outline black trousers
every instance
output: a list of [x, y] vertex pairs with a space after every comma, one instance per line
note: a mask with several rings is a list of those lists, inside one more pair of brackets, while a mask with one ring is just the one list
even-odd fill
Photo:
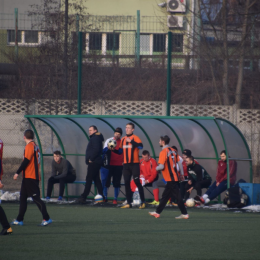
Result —
[[3, 229], [9, 229], [10, 227], [10, 225], [8, 221], [5, 213], [2, 207], [1, 206], [0, 204], [0, 224], [2, 225]]
[[120, 185], [123, 171], [123, 166], [118, 166], [110, 165], [108, 168], [109, 172], [106, 183], [106, 187], [110, 187], [111, 182], [111, 178], [112, 176], [113, 187], [115, 188], [119, 188], [122, 186]]
[[204, 180], [195, 182], [195, 184], [191, 185], [188, 184], [188, 182], [186, 183], [185, 188], [185, 198], [184, 196], [185, 201], [189, 198], [190, 194], [190, 193], [186, 191], [189, 190], [192, 186], [196, 191], [197, 189], [197, 195], [201, 196], [202, 194], [202, 188], [208, 188], [211, 184], [211, 180], [209, 179]]
[[186, 189], [185, 185], [186, 187], [187, 181], [182, 181], [182, 183], [181, 181], [179, 185], [180, 187], [181, 198], [184, 199], [185, 197]]
[[94, 181], [94, 183], [96, 186], [99, 194], [103, 196], [103, 190], [100, 178], [99, 173], [101, 166], [100, 164], [94, 163], [90, 163], [88, 166], [86, 178], [86, 183], [84, 191], [81, 196], [82, 198], [86, 199], [90, 192], [92, 184], [92, 181]]
[[184, 205], [184, 203], [181, 197], [179, 186], [179, 183], [174, 181], [170, 181], [168, 182], [167, 183], [164, 192], [163, 192], [161, 201], [156, 210], [156, 213], [160, 214], [162, 212], [166, 205], [169, 199], [169, 198], [174, 197], [176, 198], [178, 205], [179, 208], [182, 214], [187, 214], [187, 211]]
[[145, 202], [144, 191], [142, 185], [141, 186], [139, 175], [140, 177], [140, 167], [139, 163], [129, 163], [123, 165], [123, 173], [125, 184], [125, 189], [127, 202], [129, 205], [132, 201], [132, 194], [130, 184], [132, 175], [133, 177], [133, 179], [138, 189], [140, 196], [142, 204], [143, 203]]
[[65, 186], [66, 183], [73, 183], [76, 179], [76, 175], [70, 174], [64, 177], [65, 178], [55, 179], [54, 177], [50, 177], [48, 181], [47, 193], [47, 197], [51, 197], [51, 194], [53, 189], [53, 185], [57, 183], [59, 183], [59, 196], [63, 197]]
[[30, 197], [32, 198], [34, 202], [37, 206], [42, 214], [44, 220], [49, 220], [49, 215], [48, 215], [45, 203], [40, 199], [40, 195], [39, 182], [38, 180], [32, 179], [23, 178], [20, 193], [20, 202], [19, 213], [17, 219], [17, 221], [23, 221], [27, 208], [27, 198]]

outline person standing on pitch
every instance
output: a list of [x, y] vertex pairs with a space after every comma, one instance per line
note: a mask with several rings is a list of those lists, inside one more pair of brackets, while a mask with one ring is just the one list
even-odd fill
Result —
[[117, 145], [116, 145], [115, 149], [119, 148], [121, 142], [122, 130], [120, 127], [117, 127], [114, 132], [114, 137], [107, 139], [104, 145], [103, 153], [103, 157], [107, 158], [106, 159], [106, 165], [103, 166], [105, 167], [101, 167], [101, 178], [105, 200], [107, 203], [107, 196], [111, 181], [111, 176], [113, 179], [114, 195], [113, 204], [117, 204], [117, 200], [120, 190], [120, 184], [122, 176], [123, 164], [123, 154], [118, 154], [111, 152], [111, 150], [108, 146], [108, 144], [111, 139], [115, 140]]
[[145, 200], [143, 187], [140, 182], [140, 173], [139, 154], [139, 150], [144, 148], [142, 142], [139, 137], [133, 134], [135, 129], [135, 125], [131, 122], [126, 124], [126, 136], [122, 138], [119, 150], [114, 150], [112, 151], [119, 154], [123, 153], [124, 162], [123, 167], [123, 173], [125, 184], [125, 188], [127, 203], [120, 208], [131, 208], [132, 194], [130, 184], [132, 175], [140, 195], [141, 201], [139, 208], [141, 209], [145, 208]]
[[95, 185], [97, 188], [99, 196], [100, 194], [105, 199], [103, 195], [103, 191], [101, 181], [99, 176], [99, 172], [102, 164], [102, 150], [103, 145], [102, 144], [104, 140], [103, 136], [100, 132], [99, 134], [97, 127], [93, 125], [89, 127], [89, 142], [86, 149], [85, 162], [88, 166], [86, 178], [86, 182], [84, 191], [81, 195], [81, 196], [77, 201], [80, 203], [85, 203], [86, 201], [87, 196], [89, 195], [92, 184], [93, 180]]
[[[158, 164], [159, 164], [156, 169], [157, 171], [161, 170], [164, 178], [167, 183], [164, 191], [162, 195], [162, 198], [158, 207], [157, 207], [155, 212], [149, 212], [150, 215], [156, 217], [154, 218], [159, 218], [161, 213], [165, 207], [170, 197], [175, 197], [177, 201], [180, 210], [182, 214], [174, 218], [179, 219], [188, 219], [189, 217], [180, 193], [179, 186], [179, 182], [177, 170], [177, 163], [180, 169], [182, 169], [182, 165], [178, 158], [176, 151], [173, 148], [169, 147], [170, 139], [167, 135], [160, 137], [159, 143], [161, 148], [162, 146], [162, 151], [160, 152]], [[182, 170], [180, 178], [183, 181], [184, 176]]]
[[39, 168], [41, 155], [38, 147], [33, 140], [34, 138], [34, 132], [29, 129], [24, 132], [24, 140], [26, 144], [24, 152], [24, 158], [22, 164], [14, 175], [13, 179], [16, 180], [21, 172], [23, 172], [23, 178], [20, 193], [20, 202], [19, 213], [17, 217], [10, 225], [18, 225], [22, 226], [25, 213], [27, 209], [27, 198], [31, 197], [39, 209], [43, 216], [43, 220], [40, 225], [42, 226], [46, 226], [52, 222], [49, 216], [44, 202], [40, 198], [40, 188], [39, 190], [40, 173]]
[[[6, 216], [6, 215], [3, 209], [0, 204], [0, 224], [1, 224], [3, 229], [2, 230], [0, 234], [1, 235], [7, 235], [12, 234], [12, 228], [11, 228]], [[0, 140], [0, 188], [1, 190], [4, 186], [1, 181], [2, 180], [1, 178], [3, 174], [2, 162], [3, 148], [3, 143], [1, 139]], [[0, 203], [1, 205], [1, 201], [0, 199]]]

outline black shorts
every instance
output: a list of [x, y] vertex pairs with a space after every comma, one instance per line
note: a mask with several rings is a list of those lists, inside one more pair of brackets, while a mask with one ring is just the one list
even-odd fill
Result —
[[21, 195], [25, 195], [27, 197], [31, 197], [40, 196], [39, 181], [40, 180], [31, 179], [27, 178], [23, 178], [21, 188]]
[[118, 166], [110, 165], [108, 169], [109, 169], [109, 172], [106, 184], [106, 187], [110, 187], [111, 179], [112, 176], [113, 178], [113, 187], [118, 188], [122, 187], [121, 186], [121, 180], [123, 172], [123, 166]]

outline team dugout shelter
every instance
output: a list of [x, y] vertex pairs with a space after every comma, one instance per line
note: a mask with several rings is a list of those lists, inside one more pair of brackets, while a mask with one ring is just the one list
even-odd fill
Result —
[[[230, 122], [224, 119], [212, 117], [197, 117], [135, 116], [81, 115], [25, 115], [35, 133], [35, 138], [41, 153], [41, 168], [42, 190], [42, 197], [45, 197], [45, 187], [47, 179], [50, 175], [51, 171], [51, 162], [54, 150], [60, 150], [64, 158], [68, 159], [76, 170], [77, 176], [76, 182], [85, 181], [87, 170], [87, 166], [85, 163], [85, 152], [89, 139], [88, 130], [91, 125], [97, 126], [99, 132], [103, 134], [105, 140], [113, 136], [116, 128], [121, 127], [125, 136], [125, 127], [127, 123], [131, 122], [135, 124], [135, 129], [134, 134], [138, 136], [142, 141], [144, 150], [148, 150], [151, 156], [158, 161], [159, 154], [161, 150], [159, 143], [160, 136], [168, 135], [170, 138], [170, 146], [176, 146], [180, 155], [184, 149], [192, 150], [192, 154], [207, 171], [211, 175], [212, 181], [216, 180], [217, 166], [221, 150], [227, 150], [228, 160], [237, 160], [237, 180], [242, 179], [248, 182], [252, 182], [252, 161], [250, 151], [247, 143], [243, 135], [237, 127]], [[84, 186], [80, 185], [69, 184], [66, 191], [67, 196], [76, 197], [82, 193]], [[121, 182], [124, 182], [123, 177]]]

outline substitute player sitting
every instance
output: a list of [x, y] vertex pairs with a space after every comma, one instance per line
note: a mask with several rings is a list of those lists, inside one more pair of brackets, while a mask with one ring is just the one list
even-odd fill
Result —
[[188, 177], [188, 181], [185, 186], [186, 193], [185, 194], [185, 202], [189, 197], [191, 192], [194, 188], [197, 191], [197, 195], [200, 196], [202, 195], [202, 188], [208, 188], [210, 185], [212, 180], [210, 176], [204, 168], [200, 165], [195, 163], [194, 157], [192, 156], [188, 156], [185, 161], [187, 165]]
[[[166, 205], [170, 197], [175, 197], [178, 203], [178, 206], [182, 214], [175, 219], [188, 219], [189, 217], [183, 201], [180, 194], [179, 185], [179, 180], [176, 165], [179, 164], [179, 167], [182, 168], [182, 165], [179, 160], [176, 152], [173, 148], [169, 147], [170, 138], [166, 135], [160, 137], [159, 143], [161, 148], [162, 146], [162, 151], [160, 152], [158, 164], [160, 165], [156, 169], [157, 171], [161, 170], [164, 178], [167, 183], [164, 191], [162, 195], [162, 198], [158, 207], [157, 207], [155, 212], [150, 212], [148, 213], [156, 218], [159, 218], [161, 213]], [[181, 181], [184, 178], [183, 173], [181, 174]]]
[[[152, 183], [158, 179], [158, 173], [156, 170], [157, 164], [156, 160], [150, 157], [150, 155], [149, 151], [145, 150], [142, 153], [142, 158], [140, 161], [140, 179], [143, 179], [143, 186], [147, 186], [150, 187], [154, 184]], [[133, 179], [131, 182], [131, 189], [133, 193], [135, 191], [137, 187]]]
[[[221, 160], [219, 160], [218, 164], [216, 180], [209, 188], [205, 194], [201, 197], [197, 195], [194, 199], [199, 201], [204, 204], [208, 203], [219, 195], [227, 189], [227, 164], [226, 151], [224, 150], [220, 152], [220, 156]], [[237, 165], [236, 161], [232, 160], [229, 160], [230, 185], [232, 186], [235, 184], [236, 178]]]
[[[186, 191], [186, 185], [188, 181], [189, 177], [188, 171], [187, 168], [186, 161], [185, 161], [187, 157], [192, 156], [192, 151], [188, 149], [186, 149], [182, 151], [182, 163], [184, 174], [184, 181], [181, 181], [180, 184], [180, 190], [182, 199], [184, 200]], [[197, 164], [199, 164], [197, 160], [195, 158], [194, 161]]]
[[58, 201], [62, 201], [65, 185], [67, 183], [73, 183], [76, 179], [76, 172], [69, 161], [64, 158], [61, 157], [61, 152], [59, 151], [54, 151], [52, 165], [52, 174], [48, 181], [47, 194], [47, 195], [46, 199], [49, 200], [50, 199], [54, 184], [59, 183], [59, 194]]

